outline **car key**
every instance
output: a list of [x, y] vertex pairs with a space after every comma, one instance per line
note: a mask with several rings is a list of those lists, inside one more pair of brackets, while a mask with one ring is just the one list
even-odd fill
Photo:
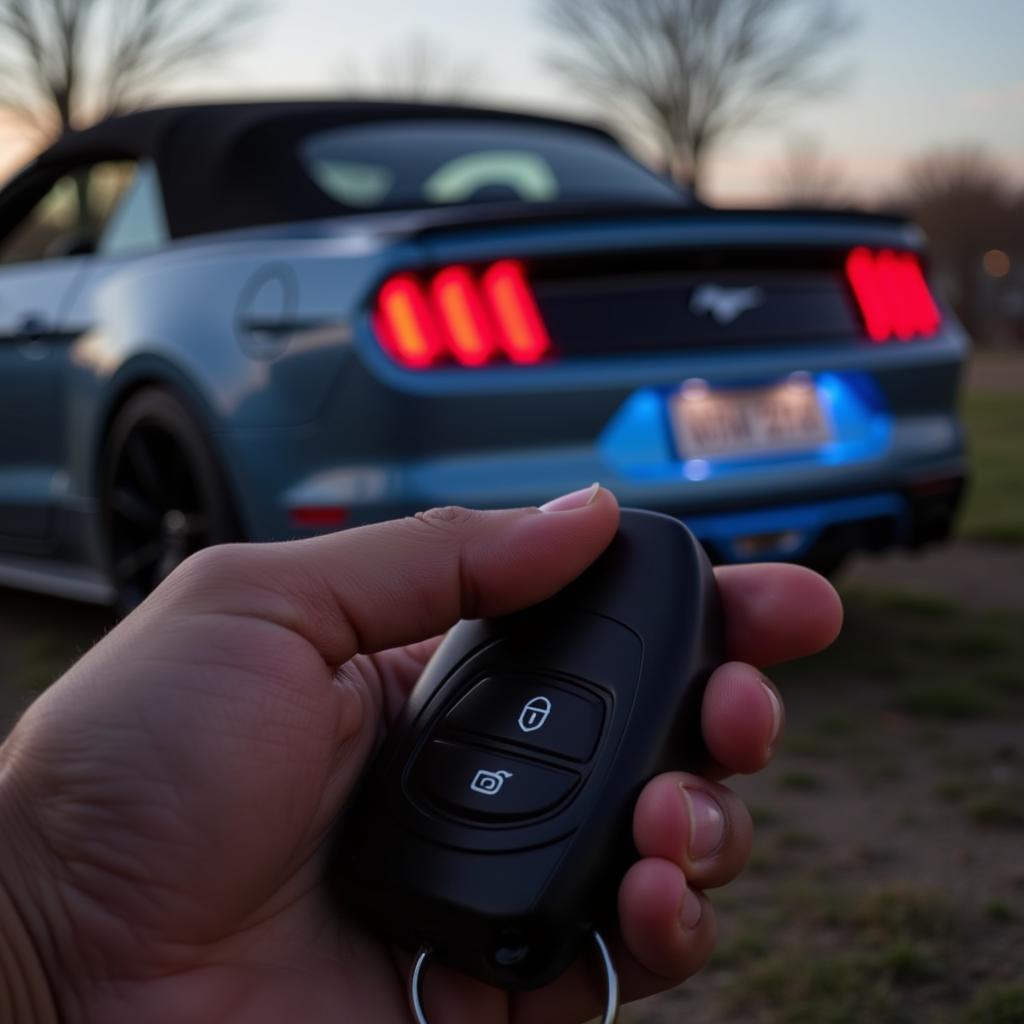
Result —
[[556, 978], [579, 954], [592, 931], [614, 922], [617, 890], [624, 871], [637, 856], [630, 833], [634, 804], [645, 782], [663, 770], [700, 768], [706, 756], [699, 724], [703, 689], [723, 653], [718, 595], [709, 561], [700, 544], [678, 520], [654, 512], [624, 509], [616, 537], [592, 566], [557, 595], [521, 612], [492, 620], [463, 620], [450, 631], [423, 672], [339, 826], [330, 864], [331, 881], [342, 907], [383, 937], [505, 989], [535, 988]]

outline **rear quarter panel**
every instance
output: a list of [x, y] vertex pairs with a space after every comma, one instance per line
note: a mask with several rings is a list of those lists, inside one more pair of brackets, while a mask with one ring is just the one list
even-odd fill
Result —
[[[279, 240], [181, 243], [164, 252], [140, 259], [96, 262], [75, 294], [69, 320], [86, 328], [72, 348], [67, 440], [73, 492], [86, 500], [94, 497], [98, 463], [109, 418], [127, 394], [148, 383], [170, 387], [186, 400], [209, 435], [242, 507], [247, 505], [251, 482], [240, 469], [231, 438], [264, 434], [300, 436], [318, 416], [329, 396], [340, 389], [353, 360], [351, 310], [394, 255], [388, 247], [362, 240]], [[248, 313], [262, 325], [259, 330], [246, 329]]]

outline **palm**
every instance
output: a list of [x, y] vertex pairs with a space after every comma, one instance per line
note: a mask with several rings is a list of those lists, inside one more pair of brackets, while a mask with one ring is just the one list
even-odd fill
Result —
[[[324, 886], [325, 840], [382, 731], [434, 645], [397, 646], [447, 629], [462, 616], [504, 615], [548, 597], [581, 572], [607, 544], [617, 524], [617, 507], [606, 491], [573, 508], [473, 513], [452, 509], [290, 545], [214, 548], [191, 560], [33, 705], [0, 750], [1, 809], [18, 831], [0, 852], [0, 888], [16, 896], [40, 932], [30, 937], [63, 1019], [111, 1024], [202, 1022], [406, 1022], [405, 980], [408, 956], [376, 940], [329, 903]], [[626, 998], [650, 994], [699, 970], [714, 944], [714, 920], [702, 891], [735, 878], [749, 852], [750, 818], [727, 788], [685, 773], [669, 773], [647, 783], [636, 802], [632, 836], [640, 856], [619, 885], [619, 936], [610, 936]], [[764, 766], [779, 728], [778, 702], [750, 662], [767, 663], [811, 652], [829, 641], [839, 626], [839, 605], [824, 582], [796, 570], [762, 567], [720, 573], [730, 657], [708, 682], [702, 724], [715, 776]], [[435, 1021], [560, 1022], [594, 1016], [596, 989], [583, 964], [574, 966], [548, 988], [516, 998], [439, 967], [431, 969], [426, 996]], [[718, 805], [723, 842], [710, 857], [689, 857], [693, 793]]]
[[[131, 672], [147, 680], [145, 705], [94, 703], [76, 711], [75, 729], [99, 737], [88, 752], [89, 766], [70, 806], [66, 796], [38, 808], [61, 841], [56, 853], [71, 869], [69, 898], [95, 903], [92, 933], [81, 937], [84, 946], [117, 963], [128, 985], [82, 993], [94, 1020], [338, 1021], [341, 1006], [353, 1010], [353, 1020], [407, 1021], [403, 972], [390, 949], [331, 909], [322, 884], [324, 839], [378, 735], [378, 722], [418, 673], [430, 644], [353, 660], [335, 675], [303, 637], [258, 619], [236, 619], [227, 634], [222, 620], [190, 620], [188, 650], [176, 650], [173, 633]], [[68, 754], [65, 728], [56, 728], [49, 792], [63, 794], [84, 763]], [[109, 824], [100, 843], [91, 837], [100, 818]]]

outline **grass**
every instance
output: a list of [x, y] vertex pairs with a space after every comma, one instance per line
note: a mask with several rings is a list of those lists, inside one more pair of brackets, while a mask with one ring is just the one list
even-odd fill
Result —
[[942, 801], [948, 803], [961, 803], [971, 791], [970, 786], [965, 779], [953, 777], [939, 781], [935, 786], [934, 793]]
[[[727, 889], [738, 897], [721, 910], [722, 940], [706, 979], [687, 991], [708, 992], [650, 1019], [652, 1024], [690, 1018], [762, 1024], [1024, 1024], [1019, 966], [1024, 960], [1024, 874], [1016, 844], [1024, 824], [1024, 739], [1018, 739], [1024, 708], [1024, 615], [968, 609], [934, 596], [847, 587], [845, 631], [830, 650], [810, 661], [771, 669], [789, 703], [793, 728], [780, 747], [779, 766], [750, 787], [759, 830], [748, 874]], [[958, 887], [964, 872], [979, 872], [970, 891]], [[853, 829], [839, 820], [849, 809], [854, 815]]]
[[919, 1019], [911, 1009], [922, 990], [941, 999], [950, 985], [949, 975], [956, 958], [960, 937], [957, 913], [941, 894], [908, 886], [879, 886], [855, 898], [834, 889], [824, 899], [804, 885], [782, 885], [773, 911], [751, 914], [723, 945], [712, 962], [714, 967], [725, 970], [720, 989], [726, 1009], [741, 1018], [753, 1017], [779, 1024], [861, 1024], [864, 1020], [886, 1024], [910, 1024]]
[[1018, 918], [1012, 907], [1004, 901], [1000, 900], [992, 900], [985, 906], [985, 912], [988, 919], [997, 924], [1010, 924], [1016, 922]]
[[16, 675], [17, 686], [30, 698], [41, 692], [58, 679], [83, 651], [75, 638], [65, 637], [54, 631], [34, 631], [25, 636], [20, 643], [21, 657], [20, 671]]
[[785, 817], [776, 807], [758, 803], [748, 803], [747, 807], [752, 819], [755, 829], [770, 828], [781, 824], [785, 821]]
[[806, 792], [815, 791], [822, 787], [822, 782], [820, 776], [814, 772], [801, 770], [790, 770], [779, 774], [778, 779], [778, 784], [781, 788], [796, 791], [802, 791]]
[[820, 759], [830, 759], [836, 755], [836, 747], [826, 736], [807, 731], [803, 732], [788, 732], [784, 740], [786, 752], [804, 757]]
[[984, 717], [994, 714], [998, 709], [996, 702], [983, 692], [969, 688], [969, 684], [962, 681], [958, 684], [917, 687], [895, 701], [895, 706], [906, 714], [917, 717], [941, 719], [956, 721]]
[[1024, 983], [989, 984], [978, 991], [962, 1018], [963, 1024], [1024, 1024]]
[[807, 830], [794, 828], [787, 828], [779, 832], [776, 838], [776, 848], [781, 851], [791, 852], [805, 850], [819, 850], [823, 844], [822, 839], [816, 834]]
[[966, 812], [970, 820], [979, 825], [1009, 828], [1024, 828], [1024, 786], [992, 786], [988, 792], [967, 803]]
[[974, 394], [967, 396], [962, 408], [969, 435], [972, 479], [959, 532], [973, 539], [1001, 543], [1024, 544], [1024, 399], [1014, 394]]
[[[859, 703], [873, 690], [900, 718], [917, 720], [929, 728], [927, 740], [922, 733], [922, 745], [944, 746], [947, 741], [938, 724], [1024, 715], [1024, 616], [1010, 612], [976, 611], [934, 598], [872, 588], [844, 588], [845, 622], [843, 632], [832, 647], [817, 658], [784, 666], [775, 673], [783, 688], [819, 687], [826, 679], [831, 690], [848, 691], [849, 710], [817, 716], [813, 726], [796, 732], [795, 752], [803, 756], [847, 758], [849, 752], [888, 742], [879, 731], [897, 723], [867, 719], [856, 711]], [[800, 780], [794, 783], [780, 782], [786, 788], [801, 788]]]

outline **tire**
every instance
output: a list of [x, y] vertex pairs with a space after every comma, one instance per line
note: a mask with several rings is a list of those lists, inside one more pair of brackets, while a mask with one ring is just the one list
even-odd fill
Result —
[[180, 562], [201, 548], [238, 539], [239, 534], [227, 487], [210, 445], [186, 406], [174, 395], [159, 388], [146, 388], [133, 395], [116, 415], [108, 431], [101, 460], [100, 507], [106, 569], [115, 588], [118, 611], [125, 613], [140, 603]]
[[865, 526], [854, 522], [853, 524], [841, 524], [827, 528], [811, 549], [799, 559], [799, 563], [830, 579], [834, 579], [848, 558], [854, 551], [863, 546]]
[[837, 550], [801, 559], [800, 563], [830, 580], [834, 580], [848, 559], [850, 552]]

